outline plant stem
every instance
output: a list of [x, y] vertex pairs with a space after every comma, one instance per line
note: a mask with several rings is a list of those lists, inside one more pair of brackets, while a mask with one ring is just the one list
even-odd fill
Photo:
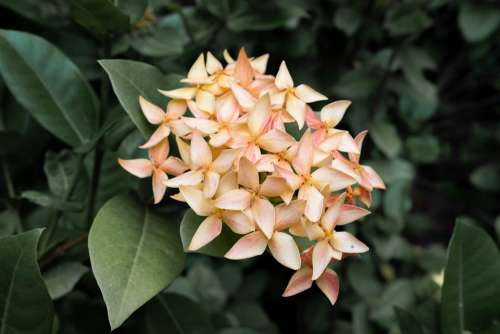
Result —
[[40, 261], [40, 266], [42, 269], [44, 268], [58, 258], [62, 256], [68, 252], [71, 249], [87, 239], [89, 233], [85, 233], [75, 239], [69, 240], [65, 242], [56, 248], [50, 253], [46, 256]]

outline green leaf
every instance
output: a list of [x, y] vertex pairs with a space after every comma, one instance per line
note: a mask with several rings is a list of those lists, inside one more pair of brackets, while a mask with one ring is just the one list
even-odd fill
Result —
[[90, 140], [97, 130], [97, 119], [98, 103], [93, 91], [76, 66], [54, 46], [42, 38], [28, 33], [5, 30], [0, 30], [0, 71], [8, 87], [20, 104], [29, 111], [38, 122], [51, 133], [68, 144], [75, 146]]
[[473, 185], [482, 190], [493, 191], [500, 191], [500, 163], [489, 163], [481, 166], [475, 169], [470, 176], [470, 180]]
[[50, 191], [55, 195], [61, 197], [65, 197], [71, 191], [71, 187], [75, 177], [79, 177], [79, 174], [81, 166], [81, 161], [79, 161], [78, 157], [73, 154], [69, 151], [64, 150], [56, 153], [50, 151], [46, 153], [44, 165], [44, 171], [46, 175]]
[[500, 282], [500, 255], [496, 245], [490, 236], [480, 228], [461, 220], [457, 220], [448, 250], [448, 259], [445, 269], [441, 303], [441, 328], [444, 334], [462, 333], [466, 330], [475, 331], [489, 327], [494, 317], [500, 314], [500, 286], [495, 282]]
[[198, 263], [188, 272], [188, 278], [194, 288], [199, 299], [209, 312], [220, 311], [225, 304], [228, 296], [219, 278], [211, 268], [205, 265]]
[[81, 277], [89, 271], [89, 268], [77, 262], [62, 262], [46, 271], [43, 276], [50, 296], [53, 300], [61, 297], [72, 291], [77, 282], [81, 279]]
[[161, 57], [178, 55], [182, 54], [185, 45], [187, 41], [185, 34], [183, 32], [171, 27], [161, 27], [151, 32], [143, 32], [134, 34], [131, 39], [132, 47], [138, 52], [144, 55], [152, 57]]
[[383, 204], [384, 212], [388, 218], [392, 219], [400, 224], [403, 224], [405, 220], [407, 214], [410, 210], [412, 205], [410, 194], [411, 188], [411, 184], [406, 180], [400, 180], [395, 182], [389, 187], [384, 195], [383, 200]]
[[356, 32], [359, 27], [361, 23], [361, 18], [358, 12], [354, 8], [350, 7], [341, 7], [334, 13], [334, 25], [339, 29], [343, 31], [346, 35], [351, 36]]
[[394, 310], [396, 314], [401, 332], [401, 334], [424, 334], [423, 328], [414, 316], [409, 312], [399, 307], [395, 307]]
[[439, 158], [440, 150], [439, 141], [435, 136], [431, 135], [424, 134], [419, 136], [413, 136], [409, 137], [406, 141], [406, 145], [408, 149], [410, 155], [413, 161], [424, 163], [430, 163], [434, 162]]
[[370, 127], [370, 131], [371, 137], [379, 149], [390, 158], [395, 158], [399, 153], [402, 147], [402, 144], [396, 128], [395, 126], [387, 122], [381, 121], [377, 121]]
[[151, 102], [161, 106], [166, 106], [167, 98], [162, 96], [157, 89], [171, 89], [173, 79], [163, 75], [158, 69], [151, 65], [139, 62], [127, 60], [100, 60], [99, 63], [105, 70], [110, 78], [114, 91], [123, 107], [134, 123], [144, 136], [147, 137], [151, 135], [153, 131], [153, 127], [149, 124], [143, 115], [139, 105], [139, 96], [142, 96]]
[[72, 14], [75, 21], [84, 27], [102, 36], [106, 34], [125, 32], [129, 26], [129, 18], [121, 11], [109, 0], [70, 0]]
[[174, 334], [180, 334], [213, 333], [214, 331], [208, 315], [200, 305], [181, 295], [173, 293], [162, 293], [146, 305], [146, 328], [148, 334], [161, 334], [165, 333]]
[[125, 13], [129, 16], [132, 23], [136, 22], [143, 17], [146, 9], [148, 5], [148, 0], [114, 0], [115, 5], [124, 13]]
[[5, 237], [0, 240], [0, 266], [1, 270], [0, 279], [0, 319], [0, 334], [18, 333], [43, 334], [50, 333], [54, 316], [52, 303], [41, 276], [37, 261], [37, 245], [42, 229], [36, 229], [18, 235]]
[[[217, 238], [207, 245], [195, 252], [213, 256], [222, 257], [232, 246], [238, 239], [238, 235], [232, 232], [228, 227], [224, 225], [222, 232]], [[201, 223], [204, 219], [204, 217], [197, 216], [190, 208], [184, 214], [180, 227], [180, 233], [183, 246], [185, 251], [188, 252], [188, 247], [194, 234]]]
[[432, 23], [432, 21], [428, 15], [421, 9], [417, 7], [412, 3], [407, 3], [389, 7], [386, 17], [385, 24], [385, 28], [388, 29], [391, 34], [395, 36], [418, 33], [429, 27]]
[[476, 1], [465, 1], [460, 5], [458, 19], [458, 24], [461, 31], [466, 40], [470, 42], [479, 42], [489, 37], [500, 25], [500, 8], [498, 4], [490, 3], [484, 3]]
[[35, 1], [31, 0], [18, 0], [14, 1], [10, 0], [0, 0], [0, 5], [8, 8], [18, 14], [40, 24], [44, 25], [57, 27], [65, 25], [68, 23], [67, 15], [69, 10], [68, 5], [66, 1], [54, 0]]
[[171, 283], [183, 270], [185, 259], [175, 222], [153, 212], [150, 208], [146, 207], [130, 196], [122, 195], [113, 198], [106, 203], [97, 214], [89, 234], [89, 250], [92, 269], [105, 301], [112, 330], [120, 326], [132, 313]]
[[378, 322], [381, 325], [387, 328], [391, 326], [395, 320], [394, 307], [397, 306], [407, 309], [415, 302], [415, 293], [411, 281], [404, 279], [398, 279], [388, 284], [377, 302], [373, 307], [372, 318]]

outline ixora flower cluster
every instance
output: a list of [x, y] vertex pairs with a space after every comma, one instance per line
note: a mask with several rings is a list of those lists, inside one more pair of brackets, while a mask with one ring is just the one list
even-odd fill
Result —
[[[205, 217], [190, 242], [189, 250], [195, 251], [208, 244], [220, 234], [223, 224], [242, 236], [224, 256], [229, 259], [244, 259], [260, 255], [268, 248], [275, 259], [283, 265], [296, 271], [282, 295], [291, 296], [308, 289], [314, 281], [334, 305], [339, 291], [338, 275], [327, 266], [350, 255], [366, 252], [369, 248], [350, 233], [335, 229], [363, 217], [370, 212], [354, 204], [358, 201], [370, 207], [372, 188], [385, 188], [383, 181], [372, 168], [359, 163], [361, 147], [367, 131], [359, 133], [354, 139], [347, 131], [336, 129], [351, 101], [338, 101], [325, 105], [318, 115], [307, 104], [328, 99], [305, 84], [295, 85], [285, 63], [281, 63], [277, 76], [266, 74], [268, 54], [250, 59], [242, 48], [235, 62], [226, 51], [223, 56], [228, 64], [224, 66], [210, 53], [200, 55], [182, 82], [188, 85], [178, 89], [159, 92], [171, 98], [165, 110], [140, 97], [139, 102], [145, 117], [158, 128], [141, 148], [148, 149], [150, 159], [119, 160], [120, 165], [129, 172], [142, 178], [151, 176], [155, 203], [161, 202], [167, 187], [180, 189], [172, 198], [187, 203], [197, 215]], [[285, 124], [295, 122], [301, 130], [308, 125], [298, 141], [287, 132]], [[175, 136], [180, 158], [169, 156], [168, 138], [171, 133]], [[309, 247], [300, 251], [296, 241], [297, 237], [308, 240]]]

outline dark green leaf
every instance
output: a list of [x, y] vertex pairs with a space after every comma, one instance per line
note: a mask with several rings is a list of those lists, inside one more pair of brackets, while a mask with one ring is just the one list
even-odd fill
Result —
[[467, 41], [472, 42], [478, 42], [483, 40], [490, 36], [500, 25], [500, 8], [498, 4], [490, 3], [486, 3], [475, 1], [463, 1], [460, 6], [458, 18], [458, 24], [461, 31]]
[[98, 103], [93, 91], [75, 65], [53, 45], [40, 37], [30, 34], [16, 31], [0, 30], [0, 71], [10, 90], [23, 107], [27, 109], [38, 122], [54, 135], [69, 144], [75, 146], [91, 139], [97, 129], [97, 117]]
[[[222, 257], [232, 246], [238, 238], [238, 235], [232, 232], [228, 227], [224, 225], [222, 232], [217, 238], [207, 245], [198, 250], [197, 252], [208, 255]], [[197, 216], [190, 208], [185, 213], [182, 220], [180, 228], [180, 233], [183, 246], [185, 251], [188, 251], [188, 247], [194, 234], [201, 223], [204, 219], [204, 217]]]
[[201, 264], [197, 264], [188, 272], [188, 278], [195, 290], [200, 301], [210, 313], [221, 310], [226, 302], [228, 296], [218, 277], [210, 267]]
[[184, 267], [185, 256], [179, 238], [175, 222], [155, 213], [132, 197], [123, 195], [115, 197], [106, 203], [97, 214], [89, 235], [89, 251], [93, 271], [107, 306], [110, 324], [112, 329], [119, 327], [133, 312], [166, 287], [177, 277]]
[[442, 288], [441, 311], [441, 328], [444, 334], [462, 333], [466, 330], [474, 331], [486, 328], [490, 325], [494, 317], [499, 314], [500, 306], [500, 286], [492, 282], [500, 282], [500, 255], [496, 245], [488, 234], [479, 228], [463, 221], [457, 220], [448, 250], [448, 259], [445, 269], [444, 283]]
[[387, 122], [382, 121], [378, 121], [370, 127], [370, 131], [371, 137], [379, 149], [384, 153], [390, 158], [393, 158], [397, 156], [401, 150], [402, 144], [396, 128], [395, 126]]
[[106, 34], [125, 32], [128, 28], [129, 24], [129, 18], [121, 11], [109, 0], [70, 0], [72, 14], [75, 21], [84, 27], [102, 36]]
[[432, 23], [432, 21], [428, 15], [421, 9], [414, 6], [413, 3], [407, 3], [405, 4], [391, 6], [387, 12], [385, 26], [392, 35], [403, 35], [415, 33], [418, 33], [429, 27]]
[[341, 7], [335, 12], [334, 17], [334, 25], [339, 29], [345, 32], [346, 35], [350, 36], [354, 34], [360, 26], [361, 20], [358, 12], [354, 8], [350, 7]]
[[439, 157], [440, 150], [439, 143], [438, 139], [434, 136], [430, 135], [423, 135], [421, 136], [412, 136], [407, 139], [406, 144], [410, 155], [413, 161], [425, 163], [431, 163], [436, 161]]
[[142, 18], [144, 14], [148, 4], [148, 0], [113, 0], [118, 9], [129, 16], [132, 23], [137, 21]]
[[54, 316], [52, 303], [41, 276], [37, 261], [37, 245], [42, 229], [38, 229], [0, 239], [0, 257], [1, 261], [0, 290], [0, 329], [0, 334], [21, 333], [45, 334], [50, 333]]
[[401, 334], [424, 334], [422, 327], [416, 318], [412, 314], [405, 310], [395, 306], [394, 310], [396, 314], [401, 332]]
[[89, 268], [77, 262], [63, 262], [57, 264], [45, 272], [43, 276], [49, 294], [52, 299], [57, 299], [72, 291], [74, 287], [84, 274], [88, 272]]
[[475, 169], [470, 176], [470, 180], [473, 185], [482, 190], [493, 191], [500, 191], [500, 164], [496, 163], [488, 163], [490, 164], [485, 164]]
[[69, 13], [69, 6], [65, 0], [46, 0], [42, 1], [26, 0], [0, 0], [0, 6], [6, 7], [20, 15], [32, 20], [40, 24], [56, 27], [66, 25], [69, 21], [67, 17]]

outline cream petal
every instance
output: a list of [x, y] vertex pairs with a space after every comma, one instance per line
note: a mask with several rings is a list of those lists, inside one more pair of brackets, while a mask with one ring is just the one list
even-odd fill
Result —
[[251, 219], [247, 215], [241, 211], [233, 211], [225, 210], [222, 215], [223, 215], [223, 220], [226, 225], [235, 233], [240, 234], [246, 234], [255, 231], [255, 225]]
[[180, 186], [195, 186], [199, 184], [203, 181], [203, 173], [200, 171], [189, 171], [185, 173], [184, 173], [173, 178], [169, 179], [166, 181], [166, 185], [170, 188], [177, 188]]
[[241, 150], [239, 149], [225, 149], [227, 150], [222, 150], [218, 156], [213, 162], [210, 169], [220, 174], [226, 173], [231, 168], [241, 152]]
[[291, 191], [285, 179], [279, 176], [268, 175], [260, 187], [259, 192], [260, 196], [271, 197], [277, 197], [281, 196], [284, 192]]
[[328, 185], [331, 191], [337, 191], [345, 188], [350, 185], [354, 184], [356, 181], [355, 179], [343, 173], [338, 172], [338, 171], [328, 167], [321, 167], [314, 171], [311, 175], [311, 179], [316, 186], [321, 189]]
[[237, 84], [233, 83], [232, 85], [231, 83], [231, 90], [235, 98], [239, 104], [239, 105], [248, 110], [252, 108], [256, 102], [256, 98], [250, 93], [242, 87]]
[[210, 136], [209, 144], [214, 147], [220, 147], [226, 144], [231, 138], [231, 137], [227, 129], [223, 128], [218, 132]]
[[367, 215], [371, 212], [367, 210], [353, 205], [345, 204], [341, 206], [340, 215], [340, 216], [337, 222], [337, 225], [343, 225], [348, 224], [354, 221], [358, 220]]
[[304, 181], [302, 177], [296, 175], [294, 172], [282, 167], [278, 165], [274, 165], [275, 171], [277, 174], [285, 179], [292, 190], [295, 190], [299, 188], [303, 182]]
[[206, 83], [208, 79], [208, 76], [203, 53], [199, 55], [199, 56], [191, 67], [187, 75], [187, 78], [180, 81], [189, 83], [196, 84]]
[[331, 167], [333, 169], [342, 173], [343, 174], [355, 179], [358, 183], [360, 179], [360, 176], [349, 163], [342, 159], [337, 158], [337, 159], [332, 160]]
[[324, 197], [315, 187], [311, 186], [301, 186], [298, 197], [306, 201], [306, 207], [305, 205], [304, 215], [312, 222], [318, 222], [320, 219], [323, 212], [324, 202]]
[[169, 154], [169, 144], [168, 140], [162, 140], [156, 145], [148, 149], [148, 154], [150, 159], [153, 163], [154, 164], [161, 164], [165, 161]]
[[319, 101], [327, 100], [328, 98], [310, 87], [310, 86], [304, 84], [300, 84], [302, 85], [297, 86], [294, 90], [295, 95], [301, 100], [306, 103], [311, 103]]
[[297, 123], [300, 130], [304, 126], [305, 118], [306, 104], [301, 100], [292, 94], [288, 93], [286, 100], [286, 110], [293, 118]]
[[333, 306], [336, 302], [338, 297], [339, 291], [339, 280], [338, 276], [334, 271], [330, 269], [326, 269], [322, 276], [316, 280], [316, 284], [329, 300]]
[[267, 246], [268, 241], [264, 234], [260, 231], [256, 231], [246, 235], [238, 240], [232, 247], [225, 255], [225, 258], [236, 260], [239, 260], [254, 257], [263, 254]]
[[250, 61], [244, 49], [245, 48], [241, 48], [239, 52], [238, 58], [237, 58], [233, 75], [234, 79], [241, 85], [245, 87], [249, 85], [253, 78], [253, 69], [251, 65]]
[[205, 173], [205, 176], [203, 184], [203, 192], [205, 197], [208, 198], [212, 198], [215, 194], [218, 188], [219, 183], [220, 179], [220, 175], [215, 172], [209, 171]]
[[215, 200], [215, 205], [217, 208], [229, 210], [244, 210], [250, 205], [251, 197], [250, 193], [249, 193], [243, 189], [235, 189], [222, 194], [222, 195]]
[[206, 245], [219, 236], [222, 230], [222, 223], [221, 219], [217, 216], [212, 215], [208, 217], [201, 223], [193, 236], [188, 248], [189, 251], [195, 251]]
[[154, 146], [161, 142], [163, 139], [167, 138], [170, 133], [170, 128], [165, 124], [161, 124], [155, 131], [146, 143], [140, 146], [140, 148], [146, 149]]
[[286, 65], [285, 61], [282, 61], [279, 68], [277, 75], [276, 73], [275, 83], [276, 87], [281, 90], [289, 89], [294, 87], [294, 83]]
[[146, 159], [134, 159], [128, 160], [122, 159], [118, 159], [118, 163], [127, 171], [136, 177], [143, 178], [151, 176], [153, 171], [153, 166], [150, 160]]
[[141, 96], [139, 98], [139, 103], [142, 111], [149, 123], [154, 124], [159, 124], [164, 120], [165, 116], [165, 112], [159, 107], [150, 102]]
[[224, 123], [234, 122], [238, 118], [239, 112], [238, 104], [236, 100], [232, 94], [228, 93], [221, 96], [216, 99], [216, 116], [218, 121]]
[[202, 191], [190, 186], [179, 186], [180, 193], [181, 193], [183, 198], [198, 216], [207, 216], [211, 215], [214, 210], [214, 207], [212, 203], [209, 199], [205, 198]]
[[365, 138], [369, 131], [365, 130], [361, 132], [354, 138], [354, 140], [358, 148], [358, 154], [354, 154], [354, 153], [349, 154], [349, 159], [354, 162], [359, 162], [360, 152], [361, 152], [363, 143]]
[[261, 74], [263, 74], [266, 72], [268, 60], [269, 58], [269, 54], [264, 54], [258, 57], [257, 57], [251, 61], [252, 68], [257, 72]]
[[308, 126], [313, 129], [321, 129], [324, 131], [322, 128], [323, 124], [317, 116], [315, 112], [308, 106], [306, 106], [305, 119], [305, 121]]
[[198, 88], [192, 87], [182, 87], [184, 88], [180, 88], [172, 90], [158, 90], [160, 93], [172, 99], [189, 100], [194, 99], [192, 98], [196, 95], [197, 89]]
[[342, 206], [345, 200], [346, 195], [344, 192], [342, 195], [338, 196], [330, 207], [326, 211], [323, 215], [320, 223], [325, 231], [332, 231], [337, 224], [341, 213]]
[[195, 169], [202, 167], [208, 167], [212, 162], [212, 153], [210, 147], [200, 133], [194, 132], [191, 139], [190, 158], [192, 166]]
[[191, 165], [191, 160], [190, 156], [191, 152], [190, 145], [180, 138], [181, 137], [176, 136], [176, 142], [179, 153], [181, 158], [188, 166]]
[[180, 118], [185, 113], [187, 109], [187, 105], [185, 100], [177, 100], [173, 99], [168, 102], [167, 107], [166, 117], [170, 120], [174, 120]]
[[259, 177], [258, 172], [254, 164], [249, 160], [245, 157], [241, 157], [238, 168], [238, 183], [244, 187], [251, 190], [255, 192], [259, 189]]
[[282, 232], [274, 232], [270, 240], [268, 245], [272, 255], [278, 262], [284, 266], [294, 270], [298, 270], [301, 266], [301, 262], [300, 253], [296, 243], [292, 236], [286, 233]]
[[210, 114], [214, 114], [215, 110], [215, 95], [207, 91], [201, 89], [197, 91], [195, 100], [197, 105], [199, 109]]
[[303, 135], [299, 143], [297, 151], [292, 160], [292, 165], [297, 174], [302, 175], [308, 176], [310, 173], [313, 160], [313, 147], [311, 133], [308, 129]]
[[266, 94], [260, 98], [255, 104], [253, 108], [249, 111], [248, 116], [248, 127], [252, 135], [256, 136], [262, 133], [262, 132], [269, 121], [271, 113], [269, 95]]
[[168, 177], [165, 172], [164, 172], [160, 170], [155, 170], [154, 172], [153, 170], [152, 180], [152, 184], [154, 199], [154, 203], [156, 204], [160, 202], [164, 196], [164, 195], [166, 191], [166, 186], [165, 184], [168, 179]]
[[258, 227], [265, 235], [268, 239], [272, 236], [274, 228], [275, 214], [274, 207], [270, 201], [259, 197], [255, 197], [252, 202], [251, 208], [252, 214]]
[[236, 172], [232, 171], [222, 176], [219, 182], [219, 185], [216, 193], [216, 197], [220, 197], [223, 194], [229, 191], [234, 190], [238, 188], [237, 177], [237, 176]]
[[223, 52], [223, 56], [225, 61], [229, 64], [233, 64], [235, 61], [230, 55], [227, 49], [226, 48]]
[[341, 137], [340, 140], [338, 147], [338, 150], [344, 152], [358, 154], [360, 153], [359, 149], [351, 135], [346, 131], [345, 131]]
[[306, 202], [303, 200], [294, 200], [287, 205], [282, 203], [278, 205], [275, 209], [275, 230], [280, 231], [285, 229], [295, 224], [299, 224], [304, 211]]
[[160, 169], [167, 173], [168, 174], [172, 175], [177, 176], [185, 172], [188, 168], [188, 166], [180, 159], [176, 157], [169, 157], [160, 165]]
[[181, 119], [185, 122], [186, 125], [192, 129], [198, 130], [200, 132], [206, 135], [212, 134], [217, 132], [219, 128], [219, 124], [215, 121], [206, 119], [192, 118], [185, 117]]
[[327, 126], [332, 128], [339, 124], [343, 117], [345, 112], [352, 102], [348, 100], [339, 100], [328, 104], [322, 108], [320, 113], [321, 121], [327, 124]]
[[194, 116], [199, 119], [208, 119], [210, 118], [210, 114], [206, 112], [201, 110], [198, 106], [195, 101], [189, 100], [186, 103], [191, 113]]
[[207, 52], [207, 56], [206, 67], [207, 72], [211, 75], [219, 71], [223, 70], [223, 67], [221, 63], [215, 58], [211, 52]]
[[384, 183], [380, 176], [378, 174], [373, 168], [369, 166], [363, 165], [362, 168], [362, 172], [368, 180], [372, 187], [380, 189], [384, 189], [386, 188]]
[[294, 138], [290, 135], [282, 130], [277, 129], [273, 129], [266, 132], [258, 138], [257, 143], [261, 148], [271, 153], [277, 153], [285, 151], [289, 147], [295, 142]]
[[293, 274], [285, 290], [282, 295], [284, 297], [289, 297], [295, 295], [308, 289], [312, 286], [312, 269], [309, 267], [304, 267]]
[[335, 232], [331, 238], [330, 242], [333, 248], [341, 252], [346, 253], [363, 253], [368, 251], [369, 249], [365, 244], [351, 234], [347, 232], [342, 231], [340, 232]]
[[318, 279], [323, 273], [327, 267], [331, 260], [331, 247], [327, 240], [321, 240], [314, 245], [312, 258], [313, 268], [312, 280]]

